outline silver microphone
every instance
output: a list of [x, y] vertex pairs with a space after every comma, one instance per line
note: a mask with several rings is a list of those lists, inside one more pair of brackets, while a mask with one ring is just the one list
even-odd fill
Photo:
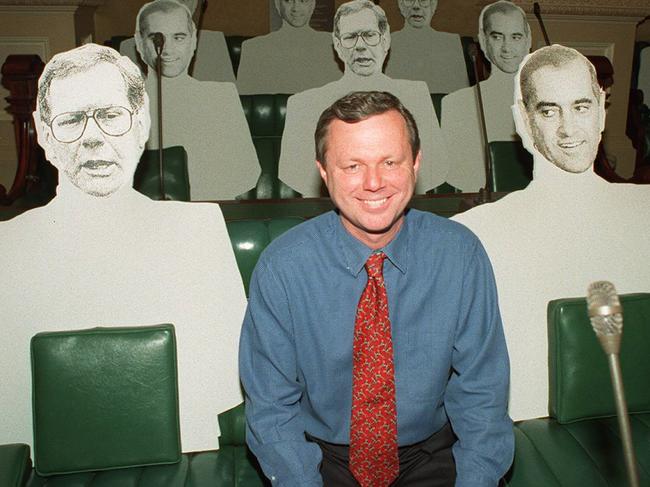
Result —
[[592, 327], [598, 338], [606, 354], [619, 353], [623, 325], [622, 310], [619, 298], [613, 284], [607, 281], [597, 281], [590, 285], [587, 292], [587, 297], [588, 313]]
[[614, 285], [607, 281], [598, 281], [589, 285], [587, 293], [587, 307], [591, 325], [599, 340], [603, 349], [607, 355], [616, 405], [618, 420], [629, 482], [631, 487], [639, 487], [638, 469], [635, 454], [633, 447], [628, 414], [619, 359], [619, 353], [623, 327], [622, 308]]

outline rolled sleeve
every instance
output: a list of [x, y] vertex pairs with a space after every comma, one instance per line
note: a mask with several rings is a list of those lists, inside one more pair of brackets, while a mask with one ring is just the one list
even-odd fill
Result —
[[287, 296], [279, 280], [265, 262], [260, 261], [252, 276], [249, 301], [243, 325], [240, 343], [240, 374], [246, 397], [247, 443], [258, 459], [265, 474], [274, 485], [285, 487], [302, 486], [322, 486], [322, 481], [319, 471], [322, 454], [317, 445], [306, 440], [299, 402], [303, 393], [303, 386], [297, 380], [298, 374], [292, 320]]

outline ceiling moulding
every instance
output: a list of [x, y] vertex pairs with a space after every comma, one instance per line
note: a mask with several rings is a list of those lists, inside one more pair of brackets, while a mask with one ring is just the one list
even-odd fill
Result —
[[106, 0], [0, 0], [0, 6], [36, 7], [50, 6], [57, 7], [96, 7], [104, 4]]
[[[542, 14], [565, 15], [594, 16], [619, 17], [637, 17], [641, 18], [650, 15], [650, 2], [647, 0], [544, 0], [539, 2]], [[512, 1], [528, 13], [533, 13], [533, 0], [514, 0]], [[478, 5], [483, 6], [493, 2], [488, 0], [479, 0]]]

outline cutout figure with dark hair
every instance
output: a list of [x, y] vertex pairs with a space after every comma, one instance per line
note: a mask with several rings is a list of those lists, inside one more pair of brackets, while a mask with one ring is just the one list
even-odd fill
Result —
[[[206, 81], [235, 82], [235, 77], [227, 46], [223, 32], [200, 29], [197, 33], [197, 42], [195, 59], [191, 76], [197, 80]], [[136, 47], [135, 37], [121, 41], [119, 48], [121, 54], [128, 57], [135, 63], [141, 66], [145, 72], [150, 63], [139, 56]], [[186, 6], [190, 12], [194, 14], [199, 0], [176, 0]], [[155, 58], [152, 64], [155, 66]]]
[[218, 200], [233, 199], [254, 186], [261, 171], [254, 146], [237, 91], [233, 83], [206, 81], [198, 81], [186, 74], [196, 45], [196, 30], [189, 9], [175, 0], [156, 0], [143, 6], [137, 15], [135, 39], [138, 51], [149, 66], [146, 82], [146, 89], [151, 101], [150, 108], [152, 127], [147, 149], [158, 149], [157, 100], [156, 54], [152, 35], [157, 32], [163, 33], [165, 44], [162, 52], [163, 140], [164, 147], [181, 145], [187, 150], [191, 200]]
[[2, 279], [6, 286], [3, 296], [3, 339], [0, 345], [0, 368], [11, 373], [3, 374], [0, 408], [9, 419], [1, 428], [3, 441], [32, 444], [29, 341], [36, 332], [108, 326], [123, 326], [173, 323], [176, 329], [182, 447], [184, 451], [217, 449], [218, 426], [215, 414], [242, 402], [236, 363], [238, 338], [246, 300], [224, 220], [218, 205], [210, 204], [152, 201], [132, 188], [134, 174], [149, 132], [148, 100], [140, 70], [127, 58], [109, 48], [90, 44], [55, 56], [47, 64], [39, 83], [38, 103], [34, 118], [39, 141], [49, 161], [60, 171], [56, 197], [44, 207], [33, 209], [0, 224], [0, 247]]
[[246, 396], [247, 442], [272, 484], [286, 486], [386, 487], [390, 485], [453, 487], [496, 486], [512, 462], [514, 441], [512, 423], [507, 415], [508, 361], [490, 264], [478, 239], [463, 226], [427, 212], [406, 208], [414, 193], [422, 156], [416, 119], [397, 97], [387, 92], [364, 91], [347, 94], [325, 109], [316, 122], [315, 139], [318, 169], [336, 208], [289, 230], [271, 243], [261, 255], [251, 279], [250, 298], [241, 334], [240, 373]]
[[387, 91], [397, 96], [413, 115], [420, 128], [423, 156], [415, 193], [423, 193], [444, 182], [448, 169], [446, 148], [426, 84], [420, 81], [394, 80], [382, 74], [382, 67], [390, 46], [390, 29], [383, 9], [369, 0], [353, 0], [341, 5], [335, 13], [333, 39], [336, 52], [345, 65], [345, 73], [338, 81], [291, 96], [288, 101], [285, 127], [283, 135], [279, 171], [280, 178], [291, 187], [306, 197], [320, 196], [326, 192], [314, 168], [315, 154], [313, 145], [305, 143], [314, 131], [319, 116], [325, 108], [344, 95], [353, 91]]
[[430, 93], [449, 93], [469, 86], [467, 71], [461, 40], [459, 34], [436, 31], [429, 25], [438, 5], [438, 0], [397, 0], [400, 12], [405, 20], [404, 27], [400, 30], [392, 33], [391, 52], [386, 65], [386, 74], [394, 78], [426, 81]]
[[475, 208], [454, 217], [477, 234], [485, 246], [492, 263], [496, 277], [501, 311], [512, 364], [510, 412], [515, 420], [547, 415], [548, 384], [546, 306], [551, 299], [584, 295], [589, 282], [605, 279], [614, 282], [620, 294], [646, 290], [650, 277], [650, 248], [647, 244], [650, 226], [646, 213], [650, 205], [650, 186], [608, 183], [592, 171], [605, 120], [604, 94], [599, 87], [594, 68], [586, 58], [575, 50], [559, 45], [541, 48], [525, 58], [515, 79], [515, 94], [512, 108], [518, 132], [526, 148], [534, 157], [534, 178], [526, 189], [514, 192], [495, 202]]
[[[479, 40], [481, 48], [492, 65], [490, 77], [480, 83], [488, 141], [518, 141], [510, 108], [514, 91], [514, 77], [523, 58], [530, 50], [531, 42], [530, 29], [524, 12], [521, 8], [506, 0], [501, 0], [487, 6], [483, 9], [479, 18]], [[447, 182], [465, 192], [475, 192], [486, 185], [485, 164], [485, 153], [479, 110], [477, 88], [469, 87], [445, 96], [442, 101], [441, 126], [448, 146], [450, 166]]]
[[317, 87], [339, 78], [341, 74], [332, 47], [332, 40], [329, 32], [320, 32], [310, 28], [309, 23], [316, 4], [316, 0], [274, 0], [275, 7], [282, 19], [282, 26], [277, 31], [243, 41], [240, 62], [237, 74], [237, 87], [240, 94], [276, 93], [292, 94]]

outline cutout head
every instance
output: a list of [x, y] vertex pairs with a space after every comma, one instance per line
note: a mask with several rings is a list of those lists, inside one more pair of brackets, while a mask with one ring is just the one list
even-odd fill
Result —
[[275, 8], [283, 20], [283, 24], [288, 24], [293, 27], [298, 28], [308, 25], [315, 8], [316, 0], [275, 0]]
[[353, 0], [341, 5], [336, 12], [334, 20], [333, 43], [338, 56], [346, 65], [345, 72], [349, 70], [360, 76], [370, 76], [382, 72], [383, 64], [390, 47], [390, 31], [385, 12], [370, 0]]
[[413, 194], [421, 158], [420, 141], [416, 122], [411, 114], [394, 95], [386, 92], [353, 92], [340, 99], [322, 113], [318, 121], [315, 136], [317, 164], [320, 174], [328, 189], [331, 198], [338, 210], [343, 224], [349, 233], [366, 245], [372, 248], [382, 247], [392, 240], [401, 226], [405, 209]]
[[433, 14], [434, 14], [438, 4], [438, 0], [398, 0], [398, 6], [401, 14], [410, 26], [417, 29], [429, 27]]
[[162, 76], [173, 78], [186, 73], [196, 47], [196, 29], [190, 12], [186, 6], [175, 0], [156, 0], [146, 4], [140, 9], [136, 21], [135, 41], [138, 52], [149, 67], [155, 71], [156, 67], [156, 51], [154, 43], [154, 34], [160, 32], [164, 38], [164, 44], [161, 55]]
[[34, 119], [39, 143], [43, 148], [48, 159], [75, 187], [87, 194], [99, 197], [107, 197], [127, 186], [131, 188], [135, 171], [149, 134], [150, 120], [147, 97], [142, 76], [138, 67], [113, 49], [93, 44], [89, 44], [54, 56], [47, 64], [40, 78], [36, 109]]
[[503, 72], [512, 74], [516, 73], [523, 58], [530, 51], [531, 45], [530, 27], [526, 19], [525, 12], [519, 7], [506, 0], [501, 0], [483, 8], [479, 18], [479, 40], [481, 48], [491, 63]]
[[525, 59], [515, 80], [515, 104], [513, 108], [517, 130], [528, 149], [532, 152], [533, 148], [559, 168], [572, 173], [582, 173], [591, 167], [595, 159], [605, 122], [605, 95], [599, 85], [594, 67], [583, 55], [573, 49], [558, 45], [540, 48]]

